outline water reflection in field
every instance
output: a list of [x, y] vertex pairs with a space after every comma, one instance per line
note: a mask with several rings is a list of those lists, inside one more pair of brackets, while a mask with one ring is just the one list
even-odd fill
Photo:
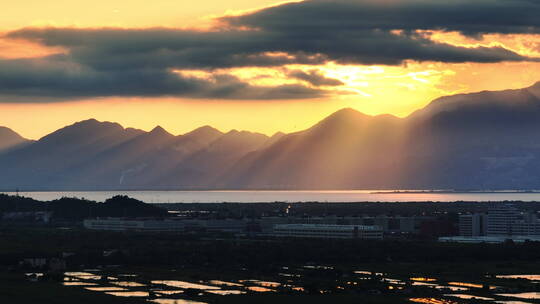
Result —
[[159, 304], [206, 304], [208, 303], [195, 301], [190, 300], [180, 299], [153, 299], [148, 301]]
[[123, 281], [120, 281], [116, 282], [111, 282], [111, 284], [124, 287], [142, 287], [146, 286], [145, 284], [137, 283], [138, 282]]
[[[265, 275], [264, 280], [256, 277], [245, 279], [228, 279], [191, 280], [184, 276], [181, 280], [166, 279], [148, 281], [147, 275], [127, 274], [121, 275], [100, 271], [66, 272], [62, 284], [66, 286], [78, 286], [89, 291], [99, 292], [118, 297], [138, 297], [157, 304], [206, 304], [206, 302], [213, 302], [216, 297], [222, 297], [264, 293], [274, 293], [287, 294], [296, 293], [325, 294], [338, 292], [379, 294], [383, 297], [390, 294], [401, 295], [430, 295], [430, 297], [410, 297], [409, 302], [431, 304], [484, 303], [519, 304], [528, 304], [527, 299], [537, 304], [540, 299], [540, 293], [536, 292], [538, 275], [492, 275], [464, 281], [426, 274], [399, 275], [365, 270], [351, 271], [347, 275], [331, 266], [309, 266], [282, 267], [276, 271], [275, 275]], [[327, 276], [340, 273], [329, 285], [320, 286], [314, 290], [313, 285], [309, 285], [313, 276]], [[521, 289], [517, 289], [512, 279], [528, 280], [518, 282]], [[181, 275], [179, 270], [173, 270], [174, 275]], [[290, 275], [282, 275], [284, 270]]]
[[540, 299], [540, 292], [527, 292], [523, 293], [513, 293], [497, 294], [500, 296], [517, 298], [526, 299], [532, 299], [536, 300]]
[[220, 289], [220, 287], [205, 285], [187, 282], [183, 281], [169, 280], [158, 280], [154, 281], [151, 281], [152, 284], [163, 285], [180, 288], [186, 289], [190, 288], [194, 289], [209, 290], [215, 290]]
[[471, 288], [483, 288], [483, 285], [479, 284], [470, 283], [462, 282], [450, 282], [447, 284], [454, 286], [466, 287]]
[[271, 292], [276, 291], [268, 288], [257, 286], [250, 286], [246, 288], [248, 289], [246, 290], [257, 292]]
[[122, 291], [118, 292], [104, 292], [107, 294], [120, 297], [148, 297], [149, 295], [149, 293], [144, 291]]
[[127, 289], [119, 287], [87, 287], [84, 289], [91, 291], [127, 291]]
[[163, 295], [176, 295], [184, 293], [184, 291], [182, 290], [152, 290], [153, 293]]
[[210, 280], [209, 283], [213, 285], [223, 286], [236, 287], [242, 287], [243, 285], [241, 284], [229, 282], [217, 280]]
[[92, 280], [101, 280], [102, 278], [102, 276], [87, 272], [68, 272], [64, 273], [64, 275], [69, 277], [77, 279]]
[[224, 295], [233, 295], [246, 294], [246, 292], [245, 291], [237, 290], [208, 290], [207, 292], [211, 294]]
[[415, 303], [430, 304], [456, 304], [458, 303], [449, 300], [433, 298], [411, 298], [408, 300]]
[[434, 278], [418, 277], [414, 277], [410, 278], [411, 281], [422, 282], [431, 282], [438, 281]]
[[471, 299], [488, 301], [492, 301], [495, 299], [491, 298], [478, 296], [474, 295], [466, 294], [446, 294], [443, 296], [449, 297], [453, 297], [463, 299]]
[[86, 282], [74, 281], [69, 281], [67, 282], [63, 282], [62, 285], [67, 286], [96, 286], [99, 284], [95, 283]]
[[505, 279], [521, 279], [533, 281], [540, 281], [540, 275], [534, 275], [528, 274], [530, 275], [497, 275], [496, 278]]

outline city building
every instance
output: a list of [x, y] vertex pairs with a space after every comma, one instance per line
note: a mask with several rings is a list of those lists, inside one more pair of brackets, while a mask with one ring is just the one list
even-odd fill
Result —
[[247, 226], [249, 222], [248, 220], [238, 219], [240, 220], [232, 219], [211, 219], [207, 220], [196, 220], [197, 224], [204, 230], [208, 232], [223, 232], [238, 233], [245, 232]]
[[487, 215], [480, 213], [476, 213], [474, 214], [465, 214], [459, 216], [459, 232], [460, 236], [465, 236], [469, 237], [478, 236], [482, 236], [486, 235], [487, 227]]
[[506, 236], [513, 235], [512, 230], [513, 226], [518, 220], [520, 216], [519, 210], [510, 204], [498, 204], [489, 208], [488, 212], [487, 221], [487, 236]]
[[405, 233], [416, 234], [421, 232], [422, 225], [428, 222], [435, 220], [435, 217], [423, 216], [394, 216], [380, 215], [378, 216], [350, 216], [340, 217], [336, 216], [314, 217], [264, 217], [258, 220], [261, 227], [261, 231], [271, 233], [274, 226], [278, 224], [305, 224], [328, 225], [348, 225], [371, 226], [380, 226], [384, 233]]
[[516, 242], [522, 242], [526, 240], [535, 241], [540, 240], [540, 221], [535, 213], [529, 212], [524, 212], [515, 207], [515, 205], [506, 203], [493, 205], [488, 208], [487, 214], [479, 213], [460, 215], [459, 220], [459, 225], [460, 237], [440, 238], [441, 241], [478, 242], [488, 242], [499, 243], [508, 240], [512, 240]]
[[509, 237], [503, 236], [475, 236], [471, 237], [461, 236], [455, 236], [451, 237], [439, 237], [438, 240], [440, 242], [444, 242], [467, 243], [489, 243], [496, 244], [511, 241], [515, 243], [523, 243], [528, 241], [531, 242], [533, 241], [536, 242], [540, 241], [540, 237], [536, 236], [507, 236]]
[[352, 225], [337, 225], [315, 224], [281, 224], [279, 225], [275, 225], [273, 235], [279, 237], [289, 237], [312, 238], [331, 238], [354, 239], [372, 239], [379, 240], [383, 238], [383, 231], [382, 227], [378, 226]]
[[50, 222], [53, 214], [52, 212], [40, 211], [32, 211], [30, 212], [6, 212], [1, 215], [1, 220], [6, 221], [21, 221], [46, 223]]

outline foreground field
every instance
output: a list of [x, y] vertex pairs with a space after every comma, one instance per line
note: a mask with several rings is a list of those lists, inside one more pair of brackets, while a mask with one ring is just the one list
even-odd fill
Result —
[[[501, 293], [537, 292], [540, 285], [533, 281], [522, 279], [502, 279], [495, 276], [505, 274], [540, 274], [540, 244], [534, 243], [517, 244], [509, 243], [496, 245], [439, 243], [430, 241], [295, 240], [266, 238], [256, 239], [241, 239], [226, 235], [205, 234], [194, 235], [99, 232], [76, 229], [42, 228], [13, 228], [3, 227], [0, 231], [0, 251], [1, 274], [0, 299], [14, 303], [141, 303], [148, 301], [165, 304], [188, 303], [184, 300], [206, 303], [329, 303], [405, 303], [412, 299], [437, 299], [451, 303], [477, 303], [479, 297], [502, 300]], [[18, 264], [25, 258], [56, 258], [66, 262], [66, 268], [52, 272], [48, 268], [38, 269]], [[134, 292], [143, 297], [123, 297], [106, 294], [107, 289], [118, 288], [119, 281], [125, 281], [122, 292]], [[32, 282], [25, 278], [24, 273], [44, 273], [45, 279]], [[61, 286], [67, 280], [76, 285], [82, 282], [96, 288], [100, 291], [85, 290], [85, 286]], [[239, 295], [217, 295], [211, 292], [217, 288], [226, 292], [233, 291]], [[453, 296], [463, 292], [478, 299], [459, 299]], [[217, 287], [215, 280], [233, 283], [232, 287]], [[71, 272], [82, 272], [86, 275], [65, 275]], [[526, 303], [537, 303], [538, 299], [528, 299]], [[421, 278], [430, 278], [425, 283]]]

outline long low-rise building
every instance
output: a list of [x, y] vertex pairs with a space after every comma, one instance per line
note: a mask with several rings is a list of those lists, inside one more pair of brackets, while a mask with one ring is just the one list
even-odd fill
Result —
[[523, 243], [528, 241], [531, 242], [540, 242], [540, 237], [534, 236], [471, 236], [473, 237], [467, 236], [454, 236], [452, 237], [439, 237], [438, 241], [441, 242], [467, 243], [489, 243], [496, 244], [511, 241], [515, 243]]
[[289, 237], [312, 238], [330, 238], [353, 239], [372, 239], [379, 240], [383, 238], [383, 231], [382, 227], [378, 226], [352, 225], [332, 225], [310, 224], [283, 224], [279, 225], [275, 225], [274, 228], [273, 235], [279, 237]]
[[185, 230], [185, 226], [183, 222], [175, 220], [164, 220], [128, 219], [109, 218], [105, 219], [86, 219], [83, 223], [84, 227], [88, 229], [98, 230], [121, 231], [142, 231], [165, 232], [182, 232]]

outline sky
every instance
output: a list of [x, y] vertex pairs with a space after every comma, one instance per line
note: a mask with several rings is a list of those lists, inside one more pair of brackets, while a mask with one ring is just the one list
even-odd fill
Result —
[[540, 2], [532, 0], [309, 0], [303, 1], [239, 0], [217, 1], [129, 0], [60, 1], [17, 0], [4, 2], [0, 14], [0, 123], [31, 139], [37, 139], [61, 127], [89, 118], [120, 123], [124, 126], [150, 130], [158, 124], [174, 134], [181, 134], [204, 125], [211, 125], [221, 130], [240, 129], [268, 134], [299, 131], [308, 127], [339, 109], [349, 107], [370, 115], [389, 114], [404, 117], [441, 96], [487, 90], [517, 89], [531, 86], [540, 79]]

